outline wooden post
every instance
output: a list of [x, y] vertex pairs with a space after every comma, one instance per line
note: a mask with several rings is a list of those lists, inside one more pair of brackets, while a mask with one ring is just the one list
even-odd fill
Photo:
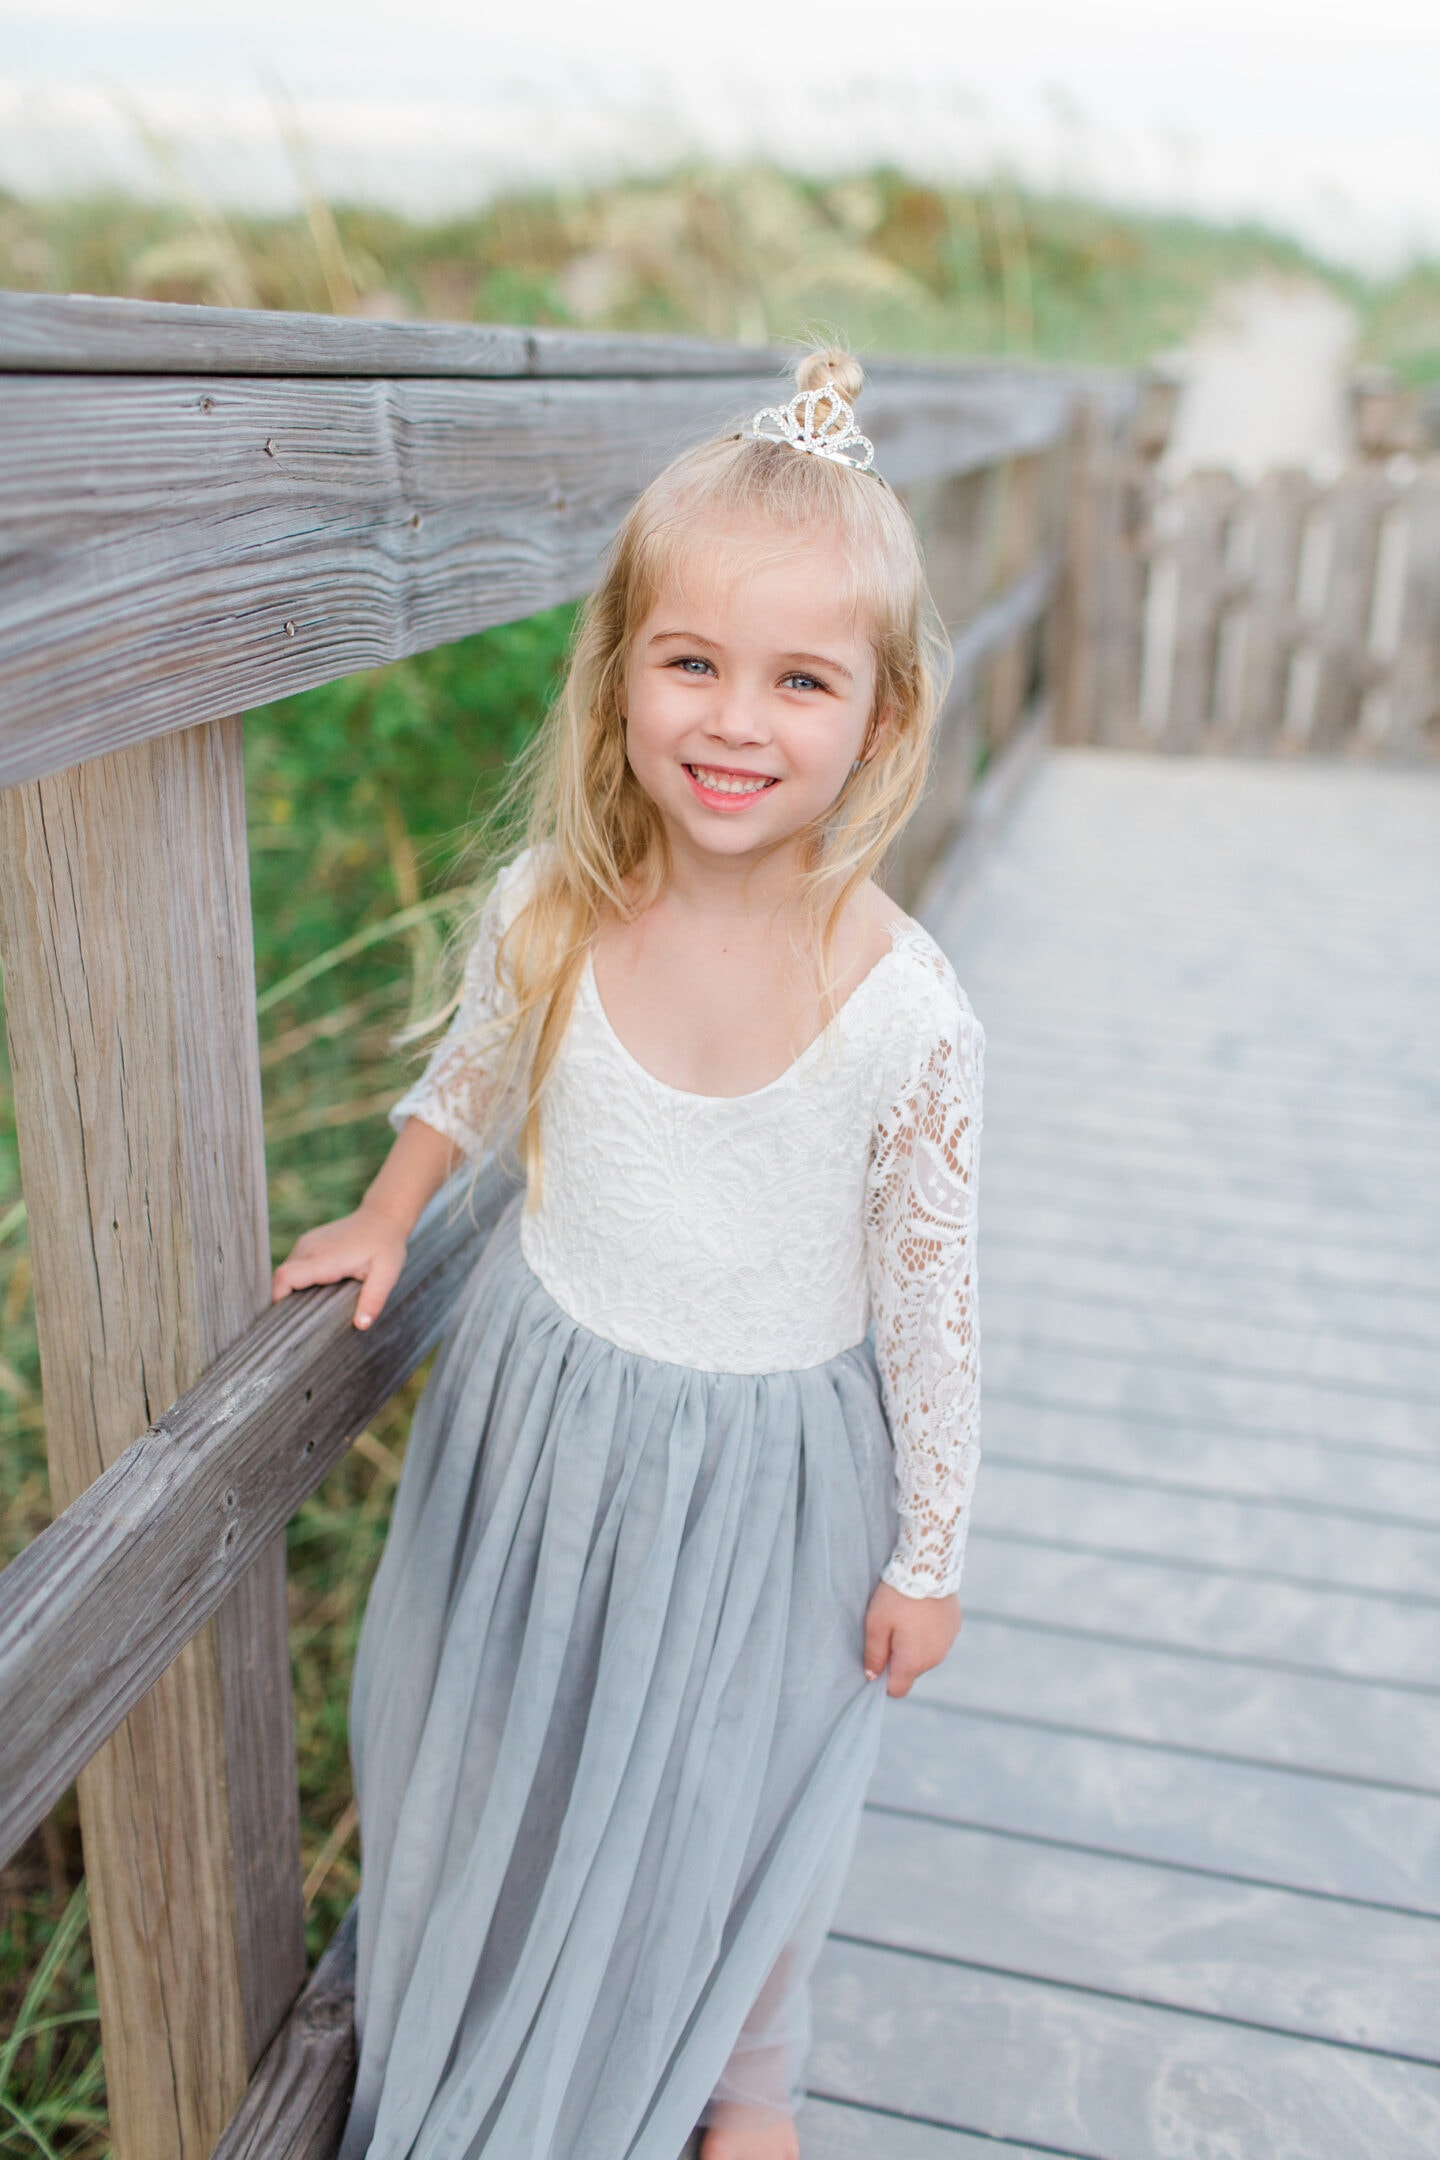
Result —
[[1254, 524], [1244, 656], [1236, 715], [1235, 746], [1243, 750], [1273, 749], [1279, 736], [1295, 644], [1296, 602], [1304, 526], [1316, 493], [1313, 481], [1301, 472], [1278, 470], [1265, 476], [1251, 491], [1251, 512]]
[[[0, 794], [0, 938], [22, 1170], [28, 1200], [53, 1499], [57, 1511], [86, 1486], [196, 1377], [266, 1302], [268, 1250], [240, 721], [229, 719], [167, 735]], [[285, 1623], [283, 1546], [277, 1541], [80, 1777], [81, 1811], [113, 2131], [118, 2160], [204, 2160], [241, 2099], [251, 2070], [303, 1980], [295, 1750]]]
[[1068, 743], [1094, 742], [1134, 748], [1146, 744], [1139, 730], [1141, 659], [1147, 588], [1147, 557], [1153, 546], [1154, 476], [1133, 442], [1134, 415], [1128, 405], [1113, 408], [1098, 398], [1078, 403], [1071, 445], [1065, 581], [1060, 604], [1056, 666], [1056, 740]]

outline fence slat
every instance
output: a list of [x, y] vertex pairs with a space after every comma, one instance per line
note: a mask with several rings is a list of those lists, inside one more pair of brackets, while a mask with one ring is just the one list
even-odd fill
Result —
[[1180, 531], [1174, 549], [1177, 584], [1167, 721], [1163, 737], [1166, 748], [1198, 749], [1209, 731], [1213, 712], [1228, 529], [1240, 490], [1224, 473], [1197, 472], [1179, 489]]
[[1345, 472], [1328, 492], [1327, 506], [1331, 530], [1328, 590], [1324, 599], [1320, 660], [1309, 746], [1316, 751], [1333, 751], [1354, 737], [1363, 693], [1363, 668], [1381, 516], [1386, 493], [1385, 481], [1372, 467]]
[[1440, 747], [1440, 461], [1423, 469], [1405, 489], [1402, 501], [1408, 529], [1404, 585], [1392, 675], [1386, 746], [1407, 757], [1433, 753]]
[[988, 663], [1013, 646], [1042, 619], [1055, 591], [1059, 570], [1058, 556], [1047, 552], [980, 609], [952, 641], [952, 681], [937, 730], [935, 758], [927, 790], [895, 850], [887, 870], [886, 887], [903, 906], [912, 907], [924, 891], [967, 809], [981, 746], [976, 695], [977, 682]]
[[0, 1862], [38, 1823], [92, 1752], [145, 1693], [440, 1336], [455, 1296], [511, 1188], [492, 1167], [460, 1209], [453, 1189], [434, 1202], [413, 1240], [403, 1275], [376, 1327], [363, 1336], [351, 1326], [354, 1285], [306, 1293], [265, 1311], [204, 1375], [0, 1573], [0, 1726], [7, 1738], [0, 1770]]
[[[778, 394], [774, 377], [654, 382], [263, 381], [211, 378], [98, 380], [12, 375], [0, 404], [0, 683], [0, 785], [38, 776], [157, 733], [232, 713], [575, 597], [592, 584], [603, 549], [640, 484], [681, 445], [733, 424]], [[902, 488], [932, 472], [962, 472], [1057, 439], [1074, 393], [1062, 382], [917, 378], [878, 386], [863, 410], [887, 478]]]
[[1327, 480], [1296, 470], [1276, 470], [1249, 484], [1223, 473], [1201, 472], [1153, 491], [1148, 507], [1150, 572], [1143, 629], [1139, 718], [1142, 737], [1161, 749], [1426, 757], [1440, 746], [1440, 460], [1350, 466]]
[[212, 2160], [333, 2160], [345, 2119], [355, 2074], [356, 2050], [353, 2019], [358, 1907], [352, 1905], [291, 2013], [258, 2066], [241, 2107], [215, 2150]]
[[[269, 1268], [240, 723], [232, 720], [187, 732], [0, 795], [6, 873], [0, 888], [6, 1006], [21, 1162], [29, 1213], [52, 1491], [62, 1508], [106, 1469], [145, 1422], [194, 1380], [265, 1302]], [[283, 1551], [273, 1535], [251, 1547], [252, 1566], [225, 1605], [81, 1778], [80, 1800], [111, 2113], [120, 2160], [188, 2160], [208, 2152], [303, 1975], [295, 1753], [287, 1647]], [[93, 1606], [88, 1661], [123, 1656], [123, 1611]], [[24, 1728], [6, 1724], [6, 1760], [23, 1755]], [[68, 1680], [52, 1668], [48, 1676], [56, 1715]]]

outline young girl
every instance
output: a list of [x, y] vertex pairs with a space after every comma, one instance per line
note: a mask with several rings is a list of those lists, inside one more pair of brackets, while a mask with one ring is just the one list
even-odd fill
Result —
[[678, 459], [641, 496], [617, 536], [535, 764], [532, 840], [490, 892], [451, 1029], [393, 1116], [398, 1140], [356, 1213], [301, 1238], [274, 1291], [358, 1277], [357, 1327], [381, 1312], [421, 1209], [457, 1166], [518, 1131], [527, 1177], [470, 1278], [420, 1405], [358, 1653], [351, 1730], [364, 1843], [356, 2014], [361, 2056], [342, 2160], [675, 2160], [700, 2122], [703, 2160], [795, 2160], [810, 1971], [838, 1896], [877, 1745], [881, 1705], [946, 1655], [960, 1624], [955, 1594], [977, 1449], [978, 1359], [974, 1249], [983, 1033], [944, 956], [871, 879], [920, 792], [939, 691], [938, 642], [912, 525], [853, 423], [859, 367], [833, 352], [806, 359], [792, 404]]

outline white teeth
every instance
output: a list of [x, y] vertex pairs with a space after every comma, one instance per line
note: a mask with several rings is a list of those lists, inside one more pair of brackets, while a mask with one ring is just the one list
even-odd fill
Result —
[[760, 792], [771, 784], [768, 776], [758, 776], [751, 778], [722, 773], [692, 765], [689, 769], [699, 783], [709, 791], [730, 794], [752, 794]]

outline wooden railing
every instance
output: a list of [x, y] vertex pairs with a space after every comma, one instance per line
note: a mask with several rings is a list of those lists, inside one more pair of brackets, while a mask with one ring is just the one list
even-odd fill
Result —
[[[678, 448], [743, 419], [780, 388], [775, 354], [678, 341], [256, 315], [138, 303], [0, 295], [0, 942], [57, 1519], [0, 1577], [0, 1855], [11, 1854], [77, 1773], [114, 2138], [120, 2160], [331, 2153], [351, 2064], [348, 1929], [304, 1990], [294, 1733], [285, 1634], [283, 1523], [434, 1342], [503, 1194], [497, 1173], [433, 1206], [380, 1326], [357, 1338], [343, 1287], [267, 1310], [268, 1247], [239, 711], [580, 594], [638, 486]], [[1096, 595], [1076, 566], [1071, 463], [1078, 430], [1113, 434], [1124, 390], [1006, 367], [876, 367], [863, 410], [884, 471], [910, 497], [956, 651], [931, 797], [890, 874], [903, 899], [921, 892], [961, 814], [974, 776], [1074, 668]]]
[[1121, 436], [1090, 434], [1090, 451], [1076, 471], [1077, 556], [1088, 615], [1062, 730], [1067, 739], [1131, 748], [1271, 755], [1339, 754], [1413, 761], [1440, 753], [1440, 407], [1412, 399], [1388, 431], [1359, 398], [1354, 462], [1327, 478], [1287, 469], [1246, 480], [1221, 470], [1198, 471], [1178, 481], [1163, 478], [1157, 465], [1173, 401], [1160, 383]]
[[1386, 467], [1358, 465], [1326, 481], [1284, 471], [1248, 485], [1225, 473], [1200, 473], [1156, 497], [1151, 522], [1141, 664], [1135, 720], [1140, 739], [1178, 749], [1340, 751], [1413, 759], [1440, 748], [1440, 463]]

